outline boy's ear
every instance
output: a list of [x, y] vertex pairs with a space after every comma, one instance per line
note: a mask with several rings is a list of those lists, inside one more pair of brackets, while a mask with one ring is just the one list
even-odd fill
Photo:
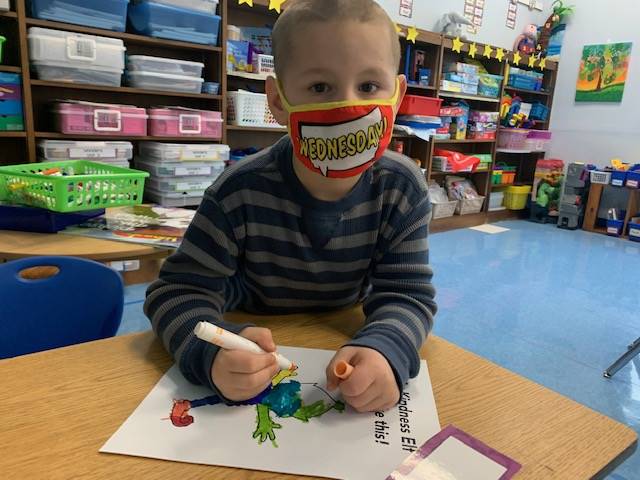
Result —
[[284, 107], [277, 85], [275, 77], [269, 76], [266, 81], [266, 85], [265, 86], [269, 107], [274, 117], [281, 126], [288, 126], [288, 120], [289, 116], [287, 111]]
[[399, 76], [398, 74], [399, 88], [399, 92], [397, 102], [394, 108], [394, 112], [396, 115], [399, 110], [401, 104], [406, 93], [407, 89], [407, 81], [405, 75], [401, 74]]

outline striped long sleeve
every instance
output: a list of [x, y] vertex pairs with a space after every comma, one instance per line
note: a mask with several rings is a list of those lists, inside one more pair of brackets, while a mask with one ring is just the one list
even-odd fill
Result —
[[237, 333], [247, 326], [225, 322], [222, 316], [225, 311], [239, 308], [252, 313], [281, 314], [349, 307], [363, 300], [367, 323], [349, 343], [376, 349], [388, 359], [401, 389], [408, 378], [419, 373], [418, 351], [431, 327], [436, 310], [427, 243], [430, 204], [426, 182], [422, 173], [410, 160], [389, 152], [363, 175], [354, 189], [344, 198], [336, 202], [326, 202], [313, 198], [296, 177], [292, 167], [292, 147], [287, 136], [273, 147], [228, 169], [209, 189], [178, 251], [165, 262], [158, 280], [148, 288], [145, 311], [153, 327], [187, 379], [194, 383], [207, 385], [216, 390], [209, 373], [218, 348], [195, 339], [192, 330], [198, 321], [213, 322]]

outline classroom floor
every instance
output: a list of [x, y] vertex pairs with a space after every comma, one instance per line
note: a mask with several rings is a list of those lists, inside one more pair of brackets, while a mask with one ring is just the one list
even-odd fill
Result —
[[[627, 345], [640, 336], [640, 319], [637, 293], [640, 244], [583, 232], [561, 230], [549, 225], [540, 225], [523, 221], [497, 223], [510, 230], [502, 233], [489, 234], [466, 229], [431, 235], [431, 259], [436, 275], [434, 282], [438, 291], [439, 312], [434, 330], [435, 334], [632, 427], [640, 434], [640, 356], [635, 359], [611, 380], [602, 378], [602, 371], [625, 350]], [[142, 312], [145, 286], [127, 287], [125, 313], [119, 334], [149, 329], [149, 324]], [[609, 480], [640, 480], [640, 450], [609, 476]]]

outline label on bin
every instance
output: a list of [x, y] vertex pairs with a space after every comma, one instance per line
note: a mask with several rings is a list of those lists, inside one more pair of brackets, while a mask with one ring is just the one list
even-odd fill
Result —
[[619, 228], [617, 227], [608, 227], [607, 230], [608, 233], [611, 234], [615, 235], [619, 235]]
[[179, 114], [179, 132], [182, 134], [201, 134], [201, 115], [185, 114]]
[[96, 109], [94, 112], [94, 128], [96, 131], [100, 131], [121, 132], [121, 112], [116, 110], [100, 109]]
[[199, 182], [180, 182], [176, 184], [176, 191], [184, 191], [201, 190], [205, 190], [210, 186], [210, 182], [204, 181]]
[[210, 175], [212, 172], [210, 167], [179, 167], [175, 169], [175, 175], [178, 176], [201, 175]]
[[208, 160], [215, 160], [218, 156], [217, 152], [211, 152], [210, 147], [206, 146], [192, 145], [185, 145], [182, 149], [180, 156], [180, 160], [183, 161]]
[[67, 55], [70, 59], [91, 61], [96, 60], [96, 44], [95, 40], [91, 39], [76, 37], [69, 37], [67, 40]]
[[98, 147], [92, 147], [90, 148], [69, 148], [69, 157], [75, 159], [85, 159], [108, 158], [116, 158], [116, 148]]
[[636, 180], [627, 180], [627, 185], [628, 187], [637, 188], [639, 187], [639, 182]]
[[635, 237], [640, 238], [640, 229], [632, 228], [629, 231], [629, 236], [631, 237]]

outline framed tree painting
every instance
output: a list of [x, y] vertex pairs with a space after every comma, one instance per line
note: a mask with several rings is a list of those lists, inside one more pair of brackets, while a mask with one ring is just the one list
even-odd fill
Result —
[[620, 103], [622, 100], [628, 73], [632, 48], [632, 43], [615, 43], [611, 44], [588, 45], [584, 47], [580, 65], [575, 98], [576, 102], [601, 102]]

